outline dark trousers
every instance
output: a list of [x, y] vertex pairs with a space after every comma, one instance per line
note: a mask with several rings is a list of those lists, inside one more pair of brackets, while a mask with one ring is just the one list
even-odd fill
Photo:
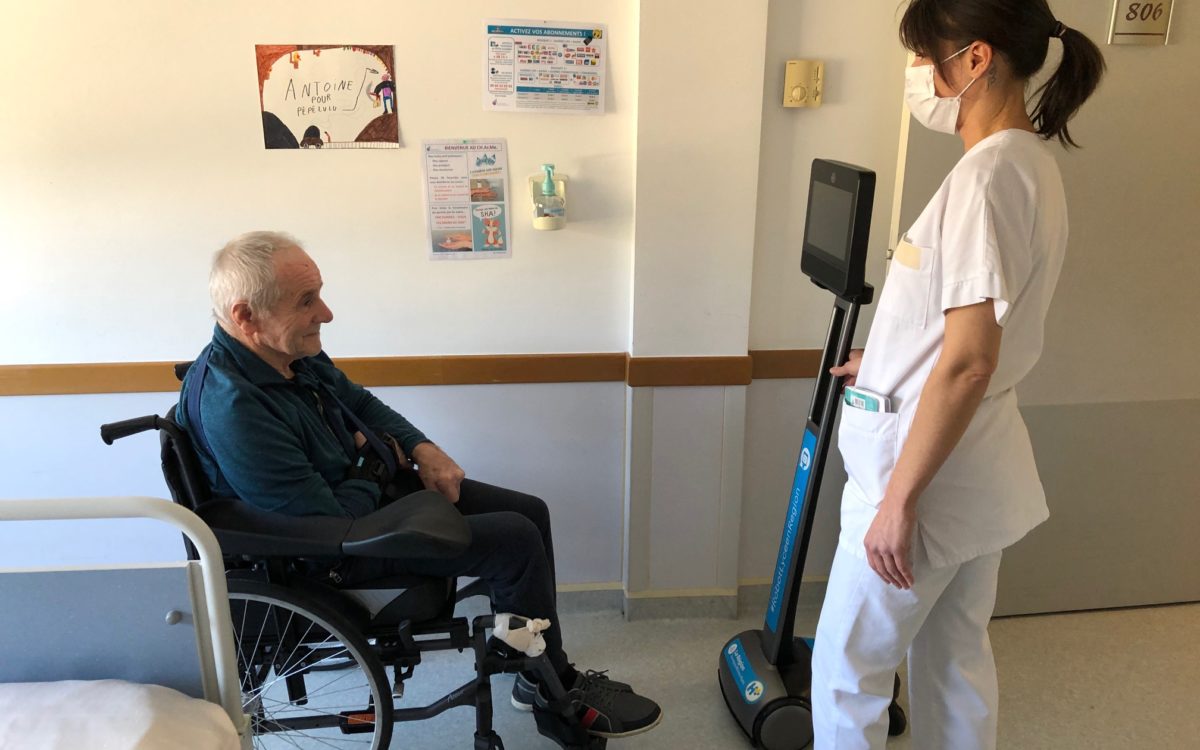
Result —
[[[456, 508], [465, 516], [472, 533], [472, 541], [466, 552], [455, 558], [432, 560], [395, 560], [351, 558], [341, 567], [342, 587], [350, 587], [355, 583], [399, 573], [406, 573], [439, 577], [464, 576], [479, 577], [490, 586], [496, 611], [550, 620], [553, 626], [543, 633], [547, 644], [547, 655], [556, 672], [563, 673], [568, 667], [557, 616], [553, 544], [549, 511], [544, 501], [533, 496], [465, 478]], [[408, 470], [397, 482], [401, 497], [394, 502], [403, 502], [403, 494], [425, 489], [416, 473]]]

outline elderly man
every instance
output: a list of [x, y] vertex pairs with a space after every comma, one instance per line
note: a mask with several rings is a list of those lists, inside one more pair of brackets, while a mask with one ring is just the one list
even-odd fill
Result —
[[[200, 383], [191, 382], [198, 368], [190, 371], [181, 396], [181, 421], [199, 447], [200, 460], [215, 495], [236, 496], [265, 510], [293, 515], [362, 516], [390, 498], [426, 489], [437, 490], [465, 516], [473, 536], [469, 549], [459, 558], [416, 562], [350, 558], [323, 573], [344, 586], [401, 572], [437, 576], [476, 576], [489, 583], [497, 609], [550, 620], [555, 624], [545, 633], [549, 659], [565, 685], [582, 696], [580, 719], [592, 734], [616, 738], [646, 731], [660, 723], [662, 712], [654, 702], [599, 673], [575, 671], [563, 649], [555, 603], [555, 583], [551, 527], [547, 505], [538, 498], [468, 479], [458, 464], [410, 422], [361, 387], [350, 381], [322, 351], [321, 326], [334, 318], [321, 296], [322, 281], [319, 269], [294, 238], [275, 232], [253, 232], [237, 237], [216, 254], [210, 277], [210, 292], [217, 324], [206, 357], [199, 407], [202, 431], [187, 416], [186, 396]], [[520, 674], [514, 683], [513, 704], [523, 710], [541, 710], [547, 703], [532, 674]]]

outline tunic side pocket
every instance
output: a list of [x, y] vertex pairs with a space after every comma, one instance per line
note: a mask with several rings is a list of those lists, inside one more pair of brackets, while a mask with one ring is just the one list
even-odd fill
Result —
[[898, 429], [899, 415], [895, 413], [873, 412], [851, 407], [842, 408], [842, 416], [838, 436], [839, 448], [850, 483], [854, 486], [859, 498], [876, 509], [881, 502], [898, 456]]

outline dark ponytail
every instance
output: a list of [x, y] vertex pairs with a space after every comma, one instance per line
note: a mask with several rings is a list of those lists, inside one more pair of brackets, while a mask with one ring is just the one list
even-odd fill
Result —
[[1068, 122], [1096, 89], [1105, 70], [1105, 62], [1099, 49], [1088, 37], [1077, 30], [1062, 26], [1057, 29], [1061, 34], [1063, 48], [1061, 61], [1056, 71], [1034, 94], [1037, 102], [1031, 114], [1031, 119], [1039, 134], [1046, 139], [1057, 137], [1064, 146], [1079, 146], [1069, 135]]
[[986, 42], [1007, 61], [1017, 80], [1027, 81], [1044, 66], [1051, 38], [1058, 37], [1063, 45], [1062, 60], [1057, 70], [1034, 94], [1036, 103], [1030, 117], [1038, 133], [1045, 139], [1058, 138], [1064, 145], [1077, 146], [1066, 125], [1097, 87], [1106, 67], [1099, 49], [1087, 36], [1058, 22], [1045, 0], [909, 0], [899, 27], [900, 40], [907, 49], [923, 57], [931, 58], [939, 69], [941, 56], [977, 40]]

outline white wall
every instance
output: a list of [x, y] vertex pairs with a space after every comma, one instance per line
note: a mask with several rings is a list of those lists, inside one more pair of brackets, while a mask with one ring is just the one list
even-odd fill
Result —
[[[22, 324], [6, 326], [0, 364], [156, 360], [192, 357], [208, 334], [206, 276], [211, 253], [233, 235], [252, 228], [286, 229], [305, 241], [322, 268], [336, 320], [325, 343], [337, 356], [627, 350], [637, 58], [635, 4], [624, 0], [601, 0], [577, 8], [543, 0], [359, 3], [343, 10], [321, 3], [255, 2], [164, 3], [147, 0], [102, 4], [50, 1], [7, 6], [0, 30], [0, 90], [6, 91], [0, 129], [0, 317]], [[311, 153], [263, 149], [254, 60], [255, 43], [394, 43], [402, 149]], [[597, 117], [486, 113], [481, 109], [482, 20], [493, 15], [608, 23], [610, 56], [607, 115]], [[425, 138], [507, 136], [514, 198], [513, 259], [493, 262], [433, 263], [426, 260], [418, 153]], [[522, 184], [546, 160], [571, 175], [571, 222], [563, 232], [532, 231]]]
[[742, 0], [733, 14], [724, 0], [641, 0], [637, 140], [636, 209], [631, 352], [636, 356], [744, 355], [747, 350], [753, 229], [757, 184], [761, 92], [757, 85], [761, 75], [767, 0]]
[[[867, 274], [868, 282], [880, 286], [887, 247], [903, 89], [905, 54], [897, 41], [894, 5], [870, 0], [842, 0], [833, 4], [772, 0], [769, 9], [766, 63], [763, 94], [761, 144], [750, 339], [750, 349], [822, 348], [833, 300], [799, 271], [812, 159], [829, 157], [875, 170], [877, 178]], [[825, 88], [820, 109], [782, 107], [784, 66], [787, 59], [820, 59], [825, 61]], [[865, 308], [858, 340], [864, 340], [874, 307]]]
[[[182, 4], [141, 1], [101, 6], [55, 1], [7, 7], [0, 29], [0, 87], [9, 97], [0, 111], [0, 312], [5, 319], [0, 364], [189, 359], [210, 336], [206, 282], [210, 254], [235, 233], [254, 228], [284, 228], [305, 241], [323, 269], [327, 298], [337, 315], [324, 340], [334, 356], [621, 351], [628, 349], [637, 58], [637, 7], [632, 1], [602, 0], [577, 9], [550, 2], [362, 3], [334, 12], [324, 4], [283, 2]], [[565, 583], [612, 582], [621, 578], [623, 383], [391, 389], [377, 391], [444, 444], [474, 477], [543, 495], [555, 513], [560, 576]], [[394, 43], [402, 149], [311, 153], [263, 149], [254, 60], [255, 43]], [[155, 438], [141, 435], [110, 448], [98, 441], [99, 423], [164, 410], [174, 397], [166, 394], [0, 398], [0, 497], [166, 493], [158, 471]], [[610, 60], [605, 116], [485, 114], [480, 105], [482, 21], [492, 15], [607, 23]], [[418, 152], [424, 138], [507, 136], [515, 220], [512, 260], [465, 263], [426, 261]], [[17, 561], [174, 559], [180, 552], [176, 535], [145, 524], [110, 522], [98, 533], [88, 524], [12, 528], [0, 523], [0, 564]], [[532, 231], [521, 185], [546, 160], [572, 176], [570, 222], [563, 232]]]
[[[748, 340], [761, 112], [761, 82], [767, 23], [767, 0], [743, 1], [732, 14], [724, 1], [644, 0], [640, 4], [639, 85], [631, 353], [636, 356], [746, 355]], [[639, 600], [686, 594], [694, 599], [717, 595], [728, 610], [736, 594], [745, 416], [745, 386], [641, 389], [628, 395], [628, 561], [625, 574], [626, 614], [637, 618]]]

